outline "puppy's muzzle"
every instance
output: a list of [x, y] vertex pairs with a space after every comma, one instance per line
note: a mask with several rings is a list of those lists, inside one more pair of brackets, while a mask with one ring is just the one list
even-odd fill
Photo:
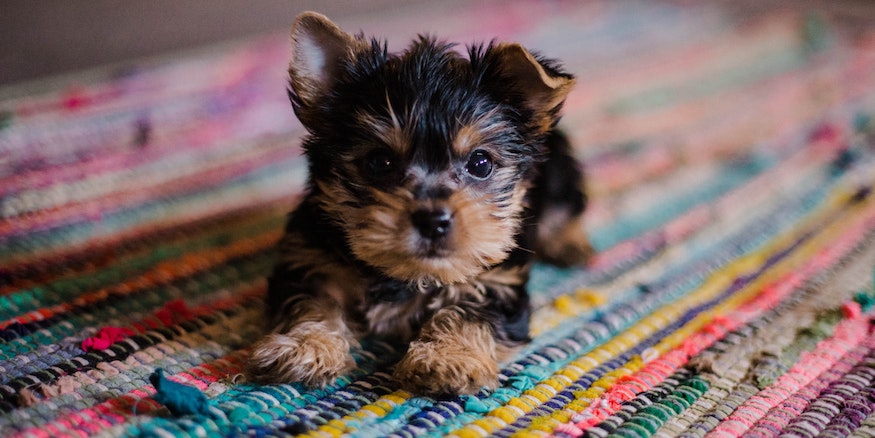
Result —
[[411, 218], [413, 225], [422, 237], [433, 240], [437, 240], [447, 236], [451, 231], [453, 223], [453, 217], [451, 212], [444, 208], [438, 208], [434, 209], [421, 209], [414, 212]]

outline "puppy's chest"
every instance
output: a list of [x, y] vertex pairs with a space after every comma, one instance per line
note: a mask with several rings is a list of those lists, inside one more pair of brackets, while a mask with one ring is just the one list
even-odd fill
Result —
[[405, 340], [410, 340], [415, 336], [424, 321], [438, 310], [452, 304], [455, 300], [452, 288], [439, 288], [435, 287], [419, 289], [400, 283], [391, 282], [368, 288], [362, 308], [367, 332], [380, 336]]

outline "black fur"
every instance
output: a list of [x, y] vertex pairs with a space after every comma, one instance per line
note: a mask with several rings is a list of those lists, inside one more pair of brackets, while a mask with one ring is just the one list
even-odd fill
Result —
[[[414, 104], [413, 99], [425, 103], [422, 112], [426, 115], [415, 128], [412, 143], [417, 145], [415, 155], [406, 158], [404, 165], [423, 164], [430, 169], [440, 169], [449, 165], [450, 156], [447, 148], [458, 128], [458, 114], [469, 114], [476, 117], [496, 108], [515, 130], [496, 140], [502, 144], [502, 163], [512, 163], [519, 168], [520, 180], [538, 176], [531, 194], [525, 223], [518, 237], [518, 245], [501, 265], [509, 267], [528, 265], [533, 258], [534, 229], [545, 204], [566, 203], [574, 214], [581, 213], [585, 207], [585, 196], [577, 183], [583, 176], [573, 157], [567, 140], [561, 132], [552, 129], [546, 136], [536, 132], [525, 123], [532, 113], [524, 109], [513, 87], [502, 81], [500, 68], [491, 56], [496, 45], [474, 46], [469, 50], [470, 62], [452, 50], [454, 46], [423, 36], [400, 56], [388, 56], [384, 44], [373, 40], [370, 53], [345, 64], [344, 75], [317, 108], [305, 108], [290, 88], [291, 101], [297, 114], [312, 119], [314, 110], [320, 122], [307, 125], [310, 135], [303, 141], [310, 165], [309, 193], [318, 192], [312, 181], [321, 178], [337, 178], [339, 156], [351, 146], [375, 143], [374, 133], [349, 123], [349, 115], [362, 108], [370, 109], [384, 117], [389, 117], [385, 103], [387, 94], [393, 108], [403, 108]], [[292, 216], [286, 231], [296, 230], [309, 237], [309, 244], [326, 248], [333, 255], [359, 267], [370, 287], [371, 302], [398, 301], [413, 294], [411, 285], [380, 275], [378, 270], [359, 260], [352, 259], [350, 248], [343, 238], [343, 232], [313, 203], [311, 194]], [[303, 271], [286, 271], [280, 264], [272, 277], [269, 303], [280, 303], [290, 290], [301, 290]], [[528, 331], [528, 320], [519, 315], [528, 315], [528, 299], [520, 299], [521, 313], [508, 315], [506, 322], [495, 327], [499, 332], [514, 331], [506, 338], [523, 340]], [[554, 74], [569, 76], [548, 60], [540, 59]], [[368, 195], [350, 186], [365, 203]], [[509, 186], [493, 188], [501, 192], [509, 191]], [[269, 311], [282, 308], [271, 304]], [[518, 293], [525, 295], [524, 287]], [[496, 314], [505, 315], [507, 310]]]
[[[412, 337], [440, 307], [435, 302], [457, 307], [463, 320], [488, 325], [498, 343], [512, 345], [529, 340], [530, 301], [525, 287], [535, 248], [539, 247], [537, 230], [546, 206], [565, 209], [571, 218], [581, 215], [587, 203], [581, 185], [583, 176], [566, 138], [554, 128], [562, 102], [543, 109], [533, 107], [531, 94], [506, 65], [504, 47], [495, 43], [470, 47], [464, 57], [452, 45], [422, 36], [401, 54], [388, 54], [385, 43], [359, 36], [349, 42], [352, 55], [340, 60], [325, 90], [296, 89], [294, 79], [288, 93], [296, 114], [309, 131], [302, 144], [310, 164], [307, 194], [287, 222], [284, 256], [269, 280], [267, 310], [269, 323], [275, 331], [293, 329], [294, 323], [285, 321], [293, 306], [305, 300], [324, 299], [323, 287], [332, 281], [333, 272], [322, 269], [327, 264], [341, 267], [360, 283], [348, 287], [362, 292], [339, 299], [352, 330], [367, 332], [366, 314], [376, 306], [396, 306], [408, 313], [398, 325], [410, 328]], [[389, 192], [410, 186], [411, 196], [418, 201], [443, 202], [451, 198], [454, 187], [485, 194], [483, 208], [497, 213], [517, 207], [520, 211], [509, 216], [518, 221], [513, 246], [493, 266], [483, 267], [483, 271], [513, 272], [497, 283], [472, 277], [469, 281], [479, 286], [468, 289], [423, 275], [421, 279], [392, 277], [386, 269], [354, 255], [351, 225], [326, 208], [326, 187], [345, 193], [344, 209], [366, 209], [378, 202], [378, 192]], [[481, 132], [496, 169], [513, 169], [499, 177], [476, 179], [462, 172], [468, 156], [457, 156], [451, 147], [462, 127], [480, 121], [491, 127]], [[386, 145], [382, 133], [356, 119], [363, 113], [388, 124], [399, 117], [408, 143], [405, 154]], [[572, 77], [554, 62], [534, 56], [548, 77], [571, 81]], [[411, 167], [452, 181], [423, 180], [419, 185], [411, 183]], [[522, 184], [532, 185], [520, 206], [513, 193]], [[311, 260], [295, 257], [295, 250], [313, 250], [319, 256]], [[451, 290], [461, 290], [459, 297], [447, 297]]]
[[453, 51], [453, 45], [438, 42], [432, 38], [422, 37], [400, 56], [387, 56], [384, 45], [372, 41], [371, 50], [345, 63], [343, 73], [317, 106], [308, 107], [291, 91], [293, 106], [299, 118], [315, 121], [307, 125], [310, 135], [304, 140], [304, 148], [310, 161], [310, 175], [316, 178], [333, 177], [338, 165], [337, 157], [354, 145], [363, 151], [379, 142], [372, 131], [350, 124], [350, 115], [363, 108], [388, 119], [387, 97], [393, 109], [416, 108], [420, 115], [410, 140], [417, 147], [414, 155], [400, 158], [405, 160], [399, 168], [421, 163], [432, 169], [440, 169], [449, 165], [448, 147], [457, 131], [459, 114], [475, 119], [496, 108], [500, 109], [500, 117], [516, 128], [495, 140], [502, 145], [503, 161], [519, 166], [522, 177], [527, 177], [534, 164], [543, 157], [543, 136], [524, 124], [532, 115], [523, 106], [513, 86], [502, 79], [500, 67], [494, 64], [494, 45], [471, 48], [469, 61]]

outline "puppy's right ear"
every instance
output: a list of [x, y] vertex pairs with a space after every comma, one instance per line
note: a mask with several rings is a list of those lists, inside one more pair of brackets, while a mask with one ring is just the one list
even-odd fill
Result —
[[298, 105], [305, 108], [310, 107], [332, 86], [344, 62], [352, 56], [358, 40], [343, 31], [325, 16], [314, 12], [305, 12], [297, 17], [292, 28], [291, 35], [293, 52], [289, 70], [291, 88], [298, 101]]

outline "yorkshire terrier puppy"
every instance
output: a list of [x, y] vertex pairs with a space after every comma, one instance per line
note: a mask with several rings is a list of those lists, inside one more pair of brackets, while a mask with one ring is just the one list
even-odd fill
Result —
[[349, 350], [364, 335], [378, 335], [410, 344], [393, 373], [399, 383], [418, 394], [467, 394], [498, 383], [498, 364], [513, 347], [527, 341], [530, 308], [526, 285], [533, 257], [564, 265], [580, 264], [592, 252], [581, 219], [586, 204], [581, 171], [565, 138], [555, 129], [561, 107], [575, 80], [554, 62], [532, 54], [518, 44], [499, 43], [469, 47], [466, 56], [455, 51], [453, 45], [422, 36], [402, 53], [388, 54], [385, 42], [347, 34], [321, 14], [304, 13], [293, 23], [289, 94], [295, 113], [308, 132], [302, 143], [309, 162], [308, 193], [290, 216], [280, 247], [280, 259], [270, 279], [266, 304], [270, 333], [253, 346], [248, 375], [260, 382], [300, 382], [313, 386], [322, 386], [356, 367]]

